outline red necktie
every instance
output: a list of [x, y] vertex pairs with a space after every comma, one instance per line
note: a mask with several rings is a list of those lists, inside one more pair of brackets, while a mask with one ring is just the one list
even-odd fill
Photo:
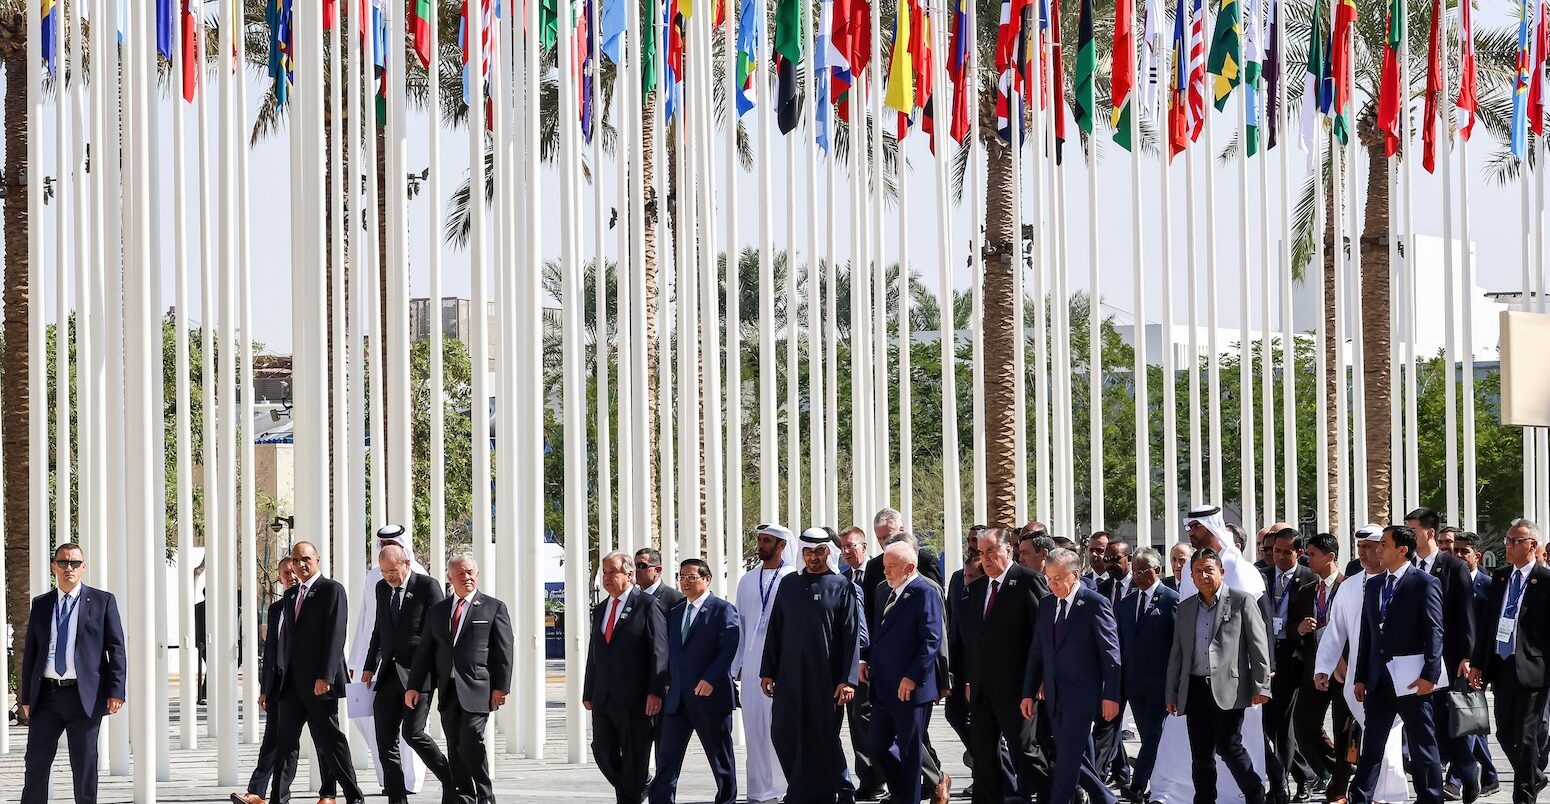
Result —
[[302, 608], [303, 602], [306, 597], [307, 590], [303, 586], [298, 592], [295, 608], [293, 615], [293, 619], [297, 618]]
[[453, 640], [457, 638], [461, 615], [466, 601], [465, 599], [458, 599], [455, 605], [451, 620], [451, 629]]
[[605, 623], [605, 643], [611, 643], [612, 636], [617, 617], [618, 606], [620, 602], [616, 597], [611, 603], [609, 611], [609, 615]]
[[989, 614], [993, 609], [997, 595], [1000, 581], [992, 580], [990, 585], [990, 589], [984, 614], [984, 618], [988, 618]]
[[1325, 626], [1325, 618], [1327, 610], [1327, 582], [1321, 581], [1319, 587], [1317, 599], [1317, 617], [1316, 621], [1319, 627]]

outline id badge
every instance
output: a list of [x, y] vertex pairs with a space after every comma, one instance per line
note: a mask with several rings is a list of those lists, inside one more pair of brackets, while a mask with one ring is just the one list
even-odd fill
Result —
[[1284, 634], [1284, 618], [1278, 617], [1272, 618], [1273, 626], [1273, 634]]
[[1500, 618], [1496, 634], [1496, 641], [1503, 643], [1510, 642], [1514, 632], [1516, 623], [1516, 618], [1509, 618], [1504, 616]]

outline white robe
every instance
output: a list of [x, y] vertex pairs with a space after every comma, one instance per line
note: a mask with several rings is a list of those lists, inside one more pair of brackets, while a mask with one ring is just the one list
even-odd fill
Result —
[[[1164, 730], [1152, 779], [1149, 800], [1166, 804], [1191, 804], [1195, 798], [1191, 771], [1191, 755], [1185, 718], [1170, 716], [1165, 719]], [[1265, 592], [1263, 578], [1256, 568], [1233, 547], [1229, 546], [1221, 550], [1224, 582], [1228, 588], [1249, 593], [1257, 598]], [[1265, 765], [1262, 706], [1254, 705], [1245, 710], [1242, 731], [1242, 743], [1256, 772], [1263, 778]], [[1218, 757], [1218, 802], [1243, 802], [1245, 798], [1225, 764]], [[1187, 572], [1182, 575], [1179, 593], [1181, 599], [1199, 594], [1191, 575]]]
[[[365, 575], [358, 599], [359, 611], [356, 621], [356, 629], [347, 660], [352, 680], [356, 680], [362, 671], [375, 623], [375, 588], [382, 577], [380, 569], [374, 561]], [[407, 791], [413, 793], [421, 792], [426, 774], [417, 753], [399, 736], [399, 756]], [[383, 764], [379, 756], [373, 716], [350, 719], [368, 749], [379, 786], [385, 787]], [[429, 574], [411, 555], [411, 572]], [[382, 547], [378, 539], [378, 553]]]
[[[1324, 673], [1332, 677], [1342, 657], [1350, 665], [1354, 665], [1356, 652], [1362, 633], [1362, 614], [1365, 584], [1369, 576], [1347, 578], [1338, 588], [1330, 604], [1326, 628], [1320, 636], [1314, 666], [1314, 674]], [[1401, 723], [1397, 718], [1386, 741], [1374, 797], [1376, 801], [1391, 804], [1409, 801], [1408, 778], [1403, 770], [1401, 748]], [[1365, 727], [1364, 706], [1355, 700], [1353, 686], [1348, 683], [1343, 686], [1343, 696], [1357, 723]]]
[[[763, 694], [758, 677], [765, 642], [768, 614], [781, 578], [797, 570], [789, 564], [783, 564], [778, 570], [770, 571], [759, 567], [745, 573], [738, 583], [736, 602], [742, 625], [739, 645], [733, 668], [733, 676], [740, 678], [741, 704], [746, 746], [746, 795], [749, 802], [777, 801], [786, 794], [787, 784], [770, 738], [771, 699]], [[761, 576], [764, 592], [761, 596]]]

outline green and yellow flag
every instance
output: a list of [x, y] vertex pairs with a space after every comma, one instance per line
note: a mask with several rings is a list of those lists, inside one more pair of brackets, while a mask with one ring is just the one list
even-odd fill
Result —
[[1207, 64], [1207, 71], [1216, 77], [1213, 83], [1213, 96], [1215, 108], [1219, 111], [1224, 109], [1230, 93], [1242, 83], [1240, 64], [1242, 27], [1238, 0], [1222, 0], [1218, 13]]

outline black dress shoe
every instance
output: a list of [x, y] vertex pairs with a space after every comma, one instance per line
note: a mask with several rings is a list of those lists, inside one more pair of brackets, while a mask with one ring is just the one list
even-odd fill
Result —
[[1309, 790], [1308, 785], [1300, 783], [1296, 786], [1296, 791], [1291, 800], [1300, 804], [1305, 804], [1312, 801], [1312, 795]]
[[856, 794], [856, 801], [882, 801], [886, 799], [886, 792], [883, 788], [879, 787], [858, 791]]
[[1499, 780], [1493, 780], [1489, 782], [1482, 783], [1480, 794], [1483, 796], [1488, 796], [1497, 793], [1501, 787]]

